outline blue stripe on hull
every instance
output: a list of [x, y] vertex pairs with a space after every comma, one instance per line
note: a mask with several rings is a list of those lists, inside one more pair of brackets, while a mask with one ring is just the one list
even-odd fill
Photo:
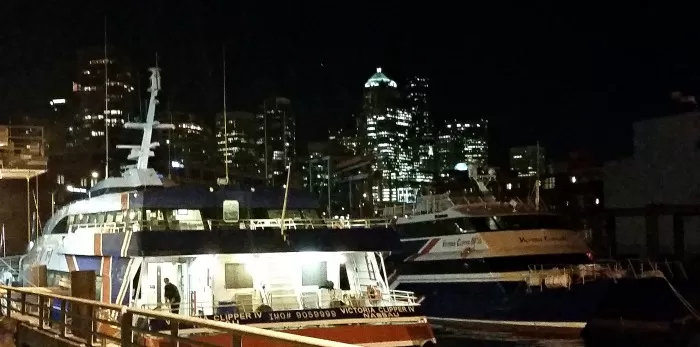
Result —
[[124, 296], [121, 302], [117, 302], [118, 300], [118, 295], [123, 285], [130, 285], [126, 279], [128, 278], [127, 269], [130, 258], [120, 258], [114, 257], [112, 259], [111, 276], [110, 280], [111, 280], [112, 289], [111, 296], [112, 296], [111, 301], [112, 303], [121, 304], [123, 305], [128, 303], [128, 292]]
[[112, 256], [117, 257], [121, 256], [121, 251], [126, 238], [126, 233], [113, 233], [109, 234], [101, 234], [102, 240], [101, 239], [102, 254], [106, 256]]
[[461, 319], [510, 321], [565, 322], [586, 322], [595, 312], [599, 303], [607, 291], [611, 281], [598, 281], [580, 285], [576, 285], [570, 289], [561, 289], [534, 288], [528, 293], [524, 282], [480, 282], [458, 283], [402, 283], [396, 289], [413, 291], [419, 295], [425, 295], [425, 300], [421, 303], [423, 312], [428, 316], [444, 318]]
[[88, 270], [91, 271], [95, 271], [98, 276], [101, 274], [101, 266], [102, 256], [86, 256], [76, 255], [75, 257], [78, 270], [84, 271]]

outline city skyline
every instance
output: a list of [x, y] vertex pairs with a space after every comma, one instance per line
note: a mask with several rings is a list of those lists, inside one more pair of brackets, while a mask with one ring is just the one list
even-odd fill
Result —
[[[221, 3], [212, 6], [131, 2], [48, 4], [40, 9], [10, 1], [4, 14], [15, 13], [2, 21], [3, 47], [10, 47], [0, 59], [0, 76], [5, 81], [0, 91], [5, 97], [0, 109], [2, 121], [28, 114], [39, 114], [46, 100], [62, 97], [54, 92], [69, 85], [73, 77], [68, 65], [77, 49], [104, 44], [104, 22], [107, 18], [107, 42], [124, 49], [140, 72], [155, 64], [155, 56], [168, 77], [164, 78], [163, 102], [184, 113], [202, 110], [213, 117], [222, 103], [222, 46], [228, 47], [230, 108], [248, 110], [265, 97], [282, 94], [295, 102], [302, 132], [316, 125], [344, 124], [352, 114], [357, 114], [366, 72], [380, 66], [399, 83], [413, 75], [428, 75], [433, 87], [433, 116], [439, 120], [457, 118], [461, 120], [490, 119], [492, 157], [506, 161], [509, 147], [530, 144], [537, 140], [552, 149], [552, 155], [560, 157], [569, 151], [586, 146], [601, 155], [614, 157], [629, 153], [630, 121], [665, 112], [670, 91], [677, 90], [696, 95], [700, 82], [696, 54], [686, 42], [694, 42], [694, 31], [684, 29], [691, 21], [680, 20], [685, 11], [665, 5], [635, 8], [614, 6], [604, 13], [555, 11], [552, 17], [530, 7], [498, 9], [500, 25], [494, 26], [493, 5], [473, 4], [468, 12], [484, 14], [464, 21], [458, 14], [430, 5], [418, 8], [407, 5], [375, 4], [369, 7], [355, 6], [303, 9], [290, 6], [268, 10], [256, 5], [234, 6]], [[17, 20], [30, 12], [41, 26]], [[316, 130], [299, 136], [312, 140], [322, 138]], [[580, 35], [590, 29], [596, 29], [594, 38]], [[660, 25], [672, 17], [674, 26]], [[618, 15], [631, 10], [638, 15]], [[420, 25], [416, 23], [436, 23], [440, 25]]]

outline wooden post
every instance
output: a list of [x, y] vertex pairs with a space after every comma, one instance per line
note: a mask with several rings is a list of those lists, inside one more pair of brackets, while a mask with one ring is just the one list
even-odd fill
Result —
[[61, 337], [65, 337], [66, 331], [66, 315], [67, 309], [66, 311], [67, 306], [67, 302], [65, 300], [61, 300], [60, 309], [60, 311], [61, 309], [59, 326], [60, 332], [59, 332]]
[[[71, 331], [74, 336], [85, 339], [88, 345], [92, 345], [93, 321], [94, 314], [92, 305], [72, 303], [69, 311], [72, 319], [71, 326]], [[91, 300], [96, 300], [96, 275], [94, 271], [71, 271], [71, 296], [73, 297]]]
[[652, 259], [656, 259], [659, 255], [659, 233], [658, 222], [659, 216], [657, 208], [653, 205], [647, 206], [645, 215], [646, 233], [647, 254], [647, 258]]
[[[12, 305], [12, 293], [10, 288], [8, 287], [6, 295], [6, 305], [7, 303], [6, 312], [6, 317], [11, 317]], [[24, 304], [24, 303], [25, 302], [21, 303]]]
[[37, 287], [47, 287], [47, 265], [37, 265], [31, 267], [30, 272], [30, 276], [31, 284]]
[[126, 347], [131, 347], [133, 343], [133, 313], [128, 311], [124, 311], [121, 315], [120, 329], [121, 333], [121, 346]]
[[677, 214], [673, 214], [673, 225], [674, 247], [674, 257], [679, 261], [683, 261], [685, 257], [685, 237], [684, 220], [683, 215]]
[[609, 257], [615, 258], [617, 255], [617, 248], [616, 225], [616, 219], [614, 214], [610, 212], [606, 217], [605, 225], [607, 237], [609, 253]]

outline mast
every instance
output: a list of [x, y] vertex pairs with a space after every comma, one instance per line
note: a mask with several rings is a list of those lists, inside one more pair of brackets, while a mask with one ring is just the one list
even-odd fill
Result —
[[228, 159], [229, 153], [228, 148], [227, 115], [227, 105], [226, 98], [227, 100], [226, 87], [226, 54], [225, 45], [223, 45], [223, 58], [222, 56], [223, 64], [223, 108], [224, 130], [224, 156], [225, 176], [226, 186], [229, 182], [229, 172]]
[[105, 88], [105, 112], [104, 110], [105, 123], [105, 178], [109, 178], [109, 105], [108, 82], [108, 66], [107, 43], [107, 18], [105, 15], [104, 22], [104, 58]]
[[540, 151], [539, 140], [536, 145], [537, 146], [536, 155], [536, 169], [535, 190], [535, 207], [536, 211], [539, 211], [540, 199], [540, 190], [539, 192], [540, 184], [540, 171], [539, 173], [540, 167]]
[[154, 155], [152, 149], [158, 146], [158, 142], [151, 142], [153, 129], [174, 129], [173, 124], [162, 124], [155, 120], [155, 109], [158, 102], [157, 97], [161, 87], [160, 72], [160, 68], [150, 68], [151, 75], [150, 78], [150, 87], [148, 90], [151, 94], [146, 118], [143, 123], [134, 123], [130, 122], [123, 125], [128, 129], [138, 129], [142, 130], [142, 140], [140, 145], [118, 145], [117, 148], [126, 149], [132, 149], [128, 159], [138, 161], [134, 168], [138, 170], [147, 170], [149, 157]]

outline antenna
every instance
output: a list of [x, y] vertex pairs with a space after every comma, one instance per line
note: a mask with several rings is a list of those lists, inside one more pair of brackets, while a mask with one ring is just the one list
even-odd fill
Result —
[[224, 154], [225, 176], [227, 186], [229, 182], [229, 175], [228, 154], [229, 156], [228, 147], [227, 117], [226, 88], [226, 54], [225, 45], [224, 43], [222, 56], [223, 64], [223, 107], [224, 129]]
[[539, 141], [537, 141], [536, 146], [536, 168], [535, 189], [535, 207], [536, 211], [539, 211], [540, 199], [540, 190], [539, 192], [540, 184], [540, 171], [540, 148]]
[[146, 119], [141, 123], [125, 123], [124, 127], [128, 129], [141, 129], [143, 133], [140, 145], [118, 145], [117, 148], [126, 149], [131, 149], [131, 152], [127, 159], [138, 161], [134, 169], [141, 170], [148, 170], [148, 158], [155, 155], [152, 149], [158, 146], [158, 142], [151, 142], [153, 129], [172, 129], [175, 127], [171, 124], [162, 124], [155, 120], [155, 107], [158, 102], [157, 97], [161, 87], [160, 72], [160, 68], [150, 68], [151, 75], [150, 80], [150, 87], [148, 90], [151, 94]]
[[107, 18], [105, 15], [104, 20], [104, 58], [105, 88], [105, 109], [104, 113], [105, 121], [105, 178], [109, 178], [109, 105], [108, 82], [108, 66], [107, 43]]

